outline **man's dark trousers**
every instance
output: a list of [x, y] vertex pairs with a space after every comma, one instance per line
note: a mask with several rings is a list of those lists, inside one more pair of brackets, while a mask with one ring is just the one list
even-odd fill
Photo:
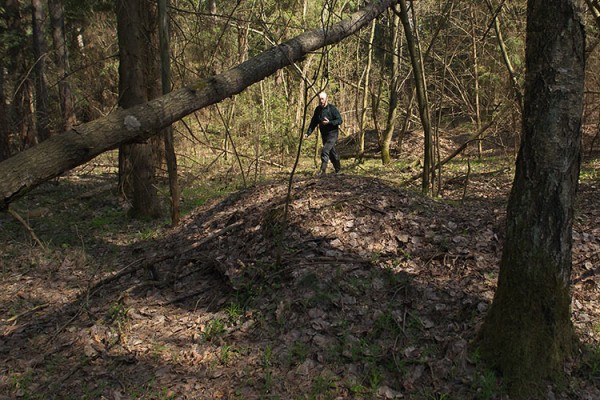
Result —
[[334, 130], [322, 134], [322, 138], [323, 146], [321, 153], [321, 173], [324, 173], [326, 169], [328, 161], [331, 160], [332, 163], [336, 172], [339, 172], [341, 167], [340, 159], [335, 147], [336, 142], [338, 138], [338, 130]]

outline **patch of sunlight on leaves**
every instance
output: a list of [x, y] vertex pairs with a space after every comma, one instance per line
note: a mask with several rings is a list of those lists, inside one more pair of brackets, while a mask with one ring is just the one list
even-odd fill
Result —
[[581, 168], [580, 175], [580, 181], [587, 181], [596, 182], [600, 181], [600, 170], [597, 169], [590, 166], [586, 166], [584, 163]]

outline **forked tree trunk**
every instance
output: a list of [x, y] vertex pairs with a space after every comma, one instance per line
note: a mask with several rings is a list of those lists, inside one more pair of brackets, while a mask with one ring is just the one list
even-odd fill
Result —
[[522, 143], [517, 160], [516, 173], [507, 210], [507, 232], [501, 263], [497, 291], [481, 332], [481, 347], [483, 356], [501, 371], [515, 397], [532, 396], [539, 399], [543, 380], [555, 378], [563, 373], [563, 366], [573, 347], [573, 329], [570, 318], [570, 287], [573, 205], [578, 179], [580, 156], [581, 119], [583, 102], [585, 48], [584, 31], [573, 0], [529, 0], [527, 12], [526, 73]]

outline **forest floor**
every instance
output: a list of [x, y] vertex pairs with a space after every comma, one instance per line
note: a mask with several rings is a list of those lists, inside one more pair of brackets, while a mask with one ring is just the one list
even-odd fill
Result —
[[[100, 174], [92, 163], [35, 190], [14, 206], [40, 240], [41, 247], [21, 224], [6, 214], [0, 216], [0, 399], [395, 399], [508, 399], [500, 380], [479, 358], [473, 342], [494, 294], [503, 239], [506, 203], [513, 173], [511, 158], [489, 154], [484, 162], [463, 160], [447, 168], [442, 198], [426, 198], [415, 189], [399, 187], [398, 165], [387, 167], [347, 164], [345, 174], [314, 178], [305, 166], [294, 180], [286, 216], [287, 175], [204, 202], [206, 198], [183, 193], [188, 212], [177, 228], [162, 222], [132, 221], [114, 191], [114, 174]], [[574, 227], [572, 317], [579, 341], [578, 351], [565, 369], [566, 383], [548, 384], [545, 399], [600, 399], [600, 159], [597, 154], [584, 159]], [[406, 166], [403, 179], [416, 172]]]

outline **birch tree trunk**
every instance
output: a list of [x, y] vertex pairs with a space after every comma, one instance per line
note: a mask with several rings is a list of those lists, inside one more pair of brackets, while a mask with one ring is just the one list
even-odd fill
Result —
[[585, 51], [584, 30], [573, 0], [529, 0], [527, 11], [526, 68], [523, 125], [523, 137], [516, 165], [516, 172], [507, 210], [507, 233], [502, 257], [497, 291], [481, 332], [481, 347], [483, 356], [494, 366], [500, 370], [514, 395], [523, 398], [540, 397], [544, 387], [543, 380], [556, 378], [562, 375], [564, 363], [573, 349], [573, 329], [570, 317], [571, 294], [570, 289], [573, 206], [577, 185], [581, 152], [580, 145], [583, 102]]

